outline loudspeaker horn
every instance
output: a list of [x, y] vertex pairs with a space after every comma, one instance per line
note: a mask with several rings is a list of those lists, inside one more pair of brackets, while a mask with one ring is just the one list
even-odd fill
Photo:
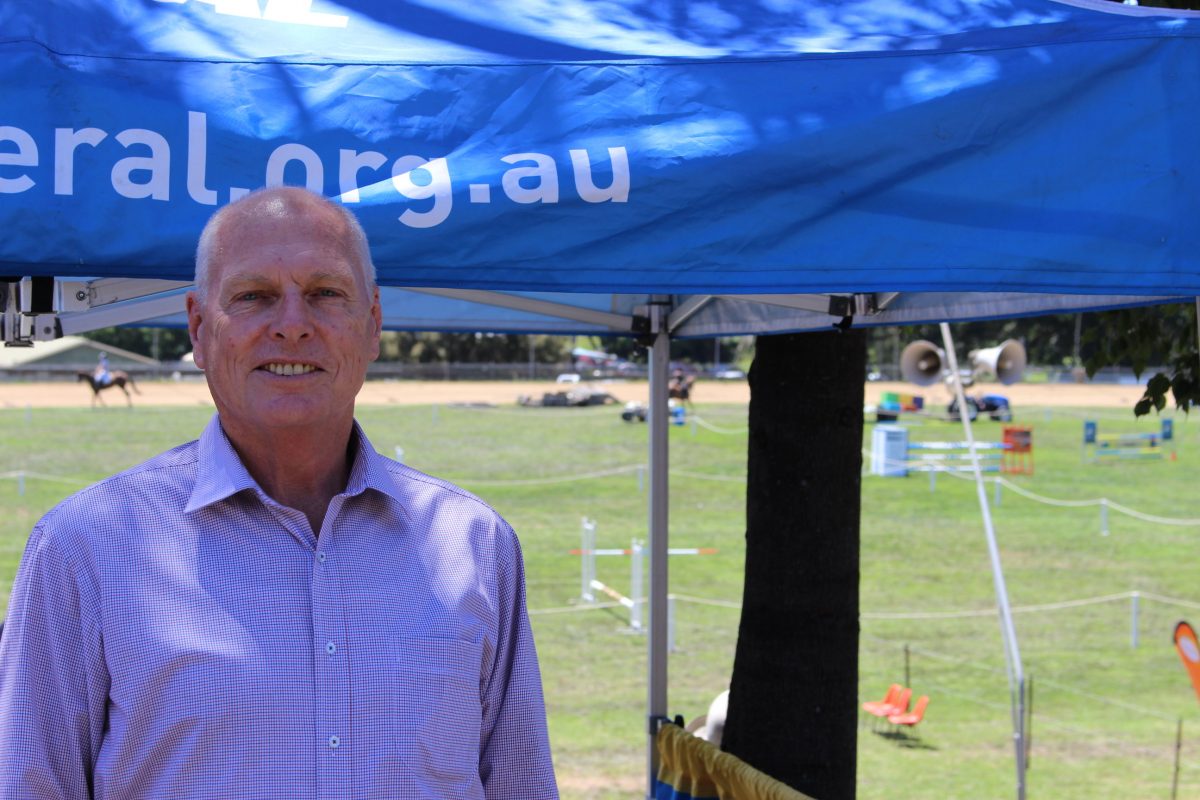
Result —
[[900, 363], [901, 372], [904, 380], [922, 386], [928, 386], [940, 380], [945, 366], [945, 353], [930, 341], [918, 340], [907, 345], [901, 354]]
[[1027, 362], [1025, 349], [1019, 341], [1010, 339], [997, 346], [970, 352], [970, 358], [975, 372], [989, 372], [994, 374], [1001, 384], [1009, 385], [1021, 380]]

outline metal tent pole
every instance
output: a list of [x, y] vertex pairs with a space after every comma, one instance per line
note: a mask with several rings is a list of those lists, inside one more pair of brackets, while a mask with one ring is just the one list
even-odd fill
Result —
[[649, 573], [648, 680], [648, 798], [652, 798], [658, 769], [658, 757], [655, 738], [659, 718], [667, 717], [667, 657], [668, 635], [667, 601], [668, 589], [668, 392], [670, 339], [667, 329], [667, 308], [663, 305], [650, 305], [651, 327], [654, 337], [650, 353], [649, 386]]
[[1010, 694], [1010, 699], [1016, 760], [1018, 800], [1026, 800], [1026, 778], [1024, 733], [1025, 717], [1025, 680], [1003, 571], [978, 455], [950, 328], [947, 323], [941, 323], [940, 327], [960, 416], [969, 450], [984, 526], [1001, 624]]

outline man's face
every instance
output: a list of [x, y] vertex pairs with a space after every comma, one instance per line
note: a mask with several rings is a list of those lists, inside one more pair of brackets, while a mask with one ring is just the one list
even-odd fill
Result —
[[275, 429], [335, 430], [352, 420], [354, 400], [364, 381], [367, 367], [378, 355], [381, 315], [377, 289], [370, 288], [354, 260], [344, 223], [329, 210], [309, 204], [275, 216], [244, 213], [227, 221], [217, 240], [204, 301], [188, 295], [188, 317], [196, 364], [203, 369], [227, 433], [253, 431], [257, 436]]

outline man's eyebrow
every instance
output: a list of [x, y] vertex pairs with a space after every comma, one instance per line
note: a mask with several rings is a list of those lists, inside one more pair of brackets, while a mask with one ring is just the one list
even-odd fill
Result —
[[231, 277], [223, 283], [226, 288], [231, 288], [249, 285], [259, 285], [267, 283], [271, 280], [263, 273], [240, 273]]
[[309, 282], [313, 283], [330, 281], [335, 282], [353, 282], [353, 276], [345, 273], [339, 272], [323, 271], [312, 274], [310, 277]]

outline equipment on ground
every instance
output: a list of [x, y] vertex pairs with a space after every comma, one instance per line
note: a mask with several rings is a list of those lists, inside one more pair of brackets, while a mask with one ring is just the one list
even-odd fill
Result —
[[1104, 436], [1099, 434], [1098, 424], [1091, 420], [1085, 421], [1083, 431], [1083, 455], [1085, 462], [1098, 463], [1105, 458], [1150, 460], [1163, 458], [1170, 442], [1169, 458], [1173, 461], [1176, 457], [1173, 433], [1173, 418], [1163, 418], [1159, 431], [1141, 433], [1129, 432]]
[[[1012, 421], [1012, 411], [1010, 402], [1005, 396], [990, 394], [966, 397], [968, 419], [974, 422], [980, 413], [987, 414], [992, 420], [1004, 422]], [[951, 401], [947, 407], [948, 418], [955, 421], [959, 420], [958, 404], [956, 399]]]

